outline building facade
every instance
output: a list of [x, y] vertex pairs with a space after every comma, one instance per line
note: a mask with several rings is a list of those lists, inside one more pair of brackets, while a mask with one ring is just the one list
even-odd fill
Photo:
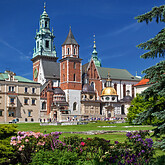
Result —
[[10, 71], [5, 71], [5, 73], [0, 73], [0, 123], [7, 123], [13, 120], [13, 119], [17, 119], [20, 122], [38, 122], [40, 117], [40, 108], [39, 104], [40, 100], [40, 84], [36, 82], [27, 79], [20, 76], [16, 76], [16, 74]]
[[[84, 55], [79, 55], [79, 49], [80, 47], [73, 34], [70, 27], [68, 35], [66, 39], [62, 45], [62, 54], [58, 63], [57, 60], [58, 58], [54, 46], [53, 48], [54, 34], [50, 30], [50, 20], [44, 6], [44, 11], [40, 18], [40, 26], [35, 38], [36, 42], [33, 56], [32, 60], [33, 64], [33, 80], [42, 84], [41, 91], [41, 99], [40, 103], [41, 109], [40, 108], [41, 118], [54, 118], [57, 120], [65, 120], [69, 117], [77, 118], [100, 117], [120, 117], [126, 115], [129, 104], [128, 103], [126, 97], [132, 99], [135, 95], [134, 85], [138, 83], [141, 80], [139, 78], [129, 73], [126, 69], [122, 69], [108, 68], [102, 67], [101, 61], [98, 57], [96, 46], [95, 37], [94, 42], [93, 51], [89, 63], [82, 65], [82, 61], [81, 57]], [[111, 80], [109, 85], [108, 81], [108, 72]], [[58, 102], [57, 98], [62, 100]], [[129, 92], [129, 95], [125, 94]], [[114, 91], [114, 94], [111, 92]]]

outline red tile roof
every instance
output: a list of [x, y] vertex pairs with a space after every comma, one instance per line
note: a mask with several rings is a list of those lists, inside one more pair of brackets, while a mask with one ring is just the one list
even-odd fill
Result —
[[133, 86], [147, 85], [147, 82], [149, 82], [149, 79], [142, 79], [140, 82]]

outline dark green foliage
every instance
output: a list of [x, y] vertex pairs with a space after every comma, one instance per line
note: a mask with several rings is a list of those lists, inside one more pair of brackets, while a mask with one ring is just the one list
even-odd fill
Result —
[[[143, 112], [144, 114], [145, 110], [147, 114], [149, 112], [148, 109], [155, 106], [154, 102], [153, 101], [153, 97], [149, 98], [149, 100], [147, 101], [145, 101], [144, 97], [138, 94], [137, 95], [133, 100], [132, 99], [131, 105], [128, 110], [127, 119], [130, 124], [133, 124], [133, 120], [137, 118], [137, 117], [141, 115], [138, 115]], [[158, 122], [157, 118], [150, 114], [146, 116], [145, 120], [143, 120], [144, 123], [142, 124], [153, 124], [157, 122]], [[165, 102], [165, 100], [162, 96], [162, 100], [164, 100]], [[142, 121], [142, 119], [139, 120]], [[142, 123], [141, 121], [140, 123]]]
[[[156, 124], [157, 127], [154, 130], [154, 135], [157, 136], [162, 136], [163, 137], [165, 133], [165, 103], [164, 99], [165, 95], [165, 60], [161, 61], [157, 64], [156, 65], [149, 68], [142, 72], [146, 74], [144, 78], [150, 79], [149, 80], [149, 84], [151, 84], [151, 86], [146, 89], [142, 94], [143, 98], [144, 97], [145, 101], [149, 101], [149, 100], [152, 96], [154, 106], [150, 107], [147, 108], [146, 111], [142, 112], [139, 116], [136, 121], [136, 123], [143, 123], [149, 116], [153, 116], [157, 118], [159, 120]], [[162, 29], [155, 37], [151, 39], [144, 43], [139, 44], [138, 47], [149, 51], [141, 56], [141, 57], [146, 59], [147, 58], [151, 58], [164, 57], [165, 55], [165, 29]], [[137, 17], [135, 18], [140, 22], [146, 21], [146, 23], [147, 23], [151, 22], [153, 18], [156, 18], [156, 22], [165, 22], [165, 5], [163, 5], [159, 7], [154, 7], [151, 11], [145, 14], [144, 14]], [[162, 143], [163, 147], [165, 144], [163, 138], [161, 142]]]
[[138, 20], [138, 22], [141, 22], [146, 21], [147, 25], [149, 22], [152, 22], [152, 19], [155, 18], [157, 23], [160, 21], [161, 22], [165, 22], [165, 5], [163, 5], [159, 7], [153, 7], [152, 10], [142, 15], [136, 17], [134, 18]]
[[51, 151], [47, 151], [41, 150], [37, 153], [36, 153], [32, 160], [32, 161], [31, 165], [58, 165], [56, 164], [61, 165], [71, 165], [76, 164], [77, 159], [78, 161], [78, 157], [77, 153], [65, 150], [66, 151], [57, 150]]
[[16, 158], [15, 151], [11, 145], [10, 146], [10, 142], [11, 138], [9, 137], [16, 135], [16, 130], [17, 132], [16, 126], [12, 124], [10, 125], [1, 124], [0, 127], [0, 164], [7, 164], [12, 163], [13, 165]]
[[11, 125], [7, 124], [9, 125], [5, 124], [1, 124], [0, 127], [0, 138], [1, 140], [12, 136], [16, 135], [17, 132], [16, 125], [10, 124]]

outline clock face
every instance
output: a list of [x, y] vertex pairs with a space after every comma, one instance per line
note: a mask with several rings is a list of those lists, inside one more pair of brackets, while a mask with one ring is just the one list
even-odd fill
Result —
[[36, 67], [34, 71], [34, 78], [36, 79], [38, 75], [38, 71]]

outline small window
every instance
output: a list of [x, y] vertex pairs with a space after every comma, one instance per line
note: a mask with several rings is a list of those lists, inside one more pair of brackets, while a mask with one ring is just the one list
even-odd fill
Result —
[[65, 63], [63, 63], [63, 69], [65, 69]]
[[14, 104], [14, 98], [10, 98], [10, 103], [13, 104]]
[[65, 75], [63, 73], [63, 81], [65, 81]]
[[26, 86], [25, 88], [25, 93], [29, 92], [28, 91], [28, 88]]
[[2, 116], [2, 110], [0, 110], [0, 116]]
[[9, 92], [14, 92], [14, 86], [9, 86]]
[[70, 51], [69, 47], [68, 50], [68, 56], [70, 52]]
[[74, 69], [76, 69], [76, 63], [74, 61]]
[[26, 97], [24, 100], [24, 104], [27, 105], [28, 103], [28, 99]]
[[90, 99], [93, 99], [93, 95], [90, 95]]
[[75, 101], [73, 104], [73, 110], [74, 112], [77, 108], [77, 103]]
[[125, 115], [124, 109], [124, 105], [122, 105], [121, 108], [121, 114], [124, 115]]
[[35, 105], [35, 99], [32, 99], [32, 105]]
[[45, 21], [45, 28], [47, 28], [47, 21]]
[[25, 120], [26, 123], [28, 121], [26, 117]]
[[39, 41], [37, 41], [37, 49], [39, 49]]
[[73, 77], [73, 81], [76, 81], [76, 75], [74, 73]]
[[28, 111], [28, 117], [31, 117], [31, 111]]
[[34, 95], [35, 91], [35, 88], [32, 88], [32, 92]]
[[42, 105], [42, 109], [46, 109], [46, 102], [43, 102]]
[[31, 122], [35, 121], [33, 120], [35, 119], [31, 118]]
[[76, 53], [76, 49], [74, 49], [74, 56]]
[[48, 48], [49, 48], [49, 42], [50, 41], [46, 40], [46, 44], [45, 47]]
[[9, 117], [12, 117], [10, 116], [14, 117], [14, 112], [12, 111], [9, 112]]

